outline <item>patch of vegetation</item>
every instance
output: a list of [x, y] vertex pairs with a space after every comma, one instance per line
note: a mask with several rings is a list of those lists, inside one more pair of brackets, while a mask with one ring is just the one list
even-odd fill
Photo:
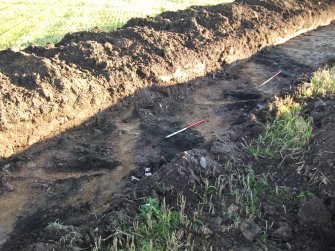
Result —
[[256, 175], [251, 165], [248, 165], [246, 169], [242, 172], [239, 171], [231, 176], [236, 176], [231, 179], [231, 184], [229, 184], [230, 190], [229, 195], [235, 199], [236, 206], [240, 208], [240, 212], [243, 212], [238, 216], [250, 219], [261, 218], [260, 205], [262, 201], [265, 201], [271, 205], [275, 207], [280, 207], [284, 203], [286, 203], [290, 201], [292, 197], [291, 193], [288, 187], [282, 187], [276, 186], [272, 184], [269, 179], [270, 174], [266, 174]]
[[76, 228], [72, 226], [67, 226], [62, 223], [61, 223], [58, 219], [53, 222], [51, 222], [47, 225], [46, 229], [50, 234], [51, 232], [53, 236], [58, 237], [58, 243], [68, 245], [72, 247], [77, 242], [82, 238], [82, 234], [80, 232], [80, 228]]
[[298, 202], [312, 198], [314, 195], [314, 194], [308, 191], [301, 191], [296, 197], [296, 198], [298, 201]]
[[0, 50], [11, 48], [17, 50], [32, 44], [43, 45], [49, 43], [55, 43], [60, 41], [66, 33], [92, 30], [95, 26], [104, 31], [110, 31], [122, 27], [130, 18], [137, 17], [144, 17], [148, 15], [156, 15], [163, 11], [184, 9], [192, 5], [204, 5], [217, 4], [223, 2], [218, 0], [180, 0], [176, 1], [170, 0], [116, 0], [112, 1], [102, 0], [97, 1], [85, 0], [76, 0], [72, 1], [58, 0], [43, 1], [41, 0], [26, 0], [20, 1], [10, 0], [10, 1], [0, 1]]
[[276, 117], [266, 123], [264, 132], [262, 132], [257, 141], [252, 143], [249, 147], [251, 154], [256, 157], [265, 157], [272, 158], [278, 156], [284, 157], [286, 155], [292, 155], [301, 154], [306, 150], [305, 147], [312, 135], [312, 118], [304, 118], [300, 115], [301, 105], [293, 101], [292, 97], [288, 96], [284, 98], [276, 98], [272, 104], [277, 112]]
[[54, 221], [49, 223], [46, 228], [49, 231], [57, 231], [62, 230], [66, 227], [57, 219]]
[[[202, 187], [195, 188], [191, 191], [199, 195], [198, 201], [193, 201], [187, 204], [185, 196], [179, 196], [177, 202], [177, 209], [172, 209], [166, 205], [164, 198], [161, 202], [156, 198], [148, 198], [146, 202], [140, 206], [137, 213], [130, 222], [134, 224], [125, 226], [124, 220], [118, 221], [113, 220], [113, 224], [117, 231], [103, 241], [99, 238], [93, 251], [140, 250], [152, 251], [155, 250], [193, 250], [194, 246], [191, 239], [187, 238], [189, 233], [197, 234], [204, 238], [210, 237], [213, 232], [211, 225], [208, 220], [211, 216], [215, 217], [219, 216], [226, 219], [219, 231], [227, 233], [235, 229], [238, 229], [242, 219], [254, 220], [262, 228], [259, 236], [263, 241], [267, 241], [268, 233], [273, 226], [263, 218], [261, 207], [261, 203], [264, 202], [278, 210], [286, 210], [286, 205], [298, 204], [302, 200], [310, 197], [312, 194], [308, 192], [302, 192], [293, 195], [289, 187], [275, 185], [273, 176], [270, 173], [257, 175], [254, 170], [251, 164], [247, 165], [244, 169], [235, 168], [230, 162], [225, 165], [225, 174], [220, 175], [210, 182], [207, 178], [204, 178], [204, 183]], [[186, 215], [186, 208], [188, 205], [188, 210]], [[109, 246], [105, 245], [109, 242]]]
[[145, 204], [141, 205], [134, 221], [133, 226], [129, 228], [123, 227], [117, 231], [113, 238], [112, 245], [109, 247], [104, 247], [98, 241], [96, 244], [95, 251], [102, 250], [141, 250], [145, 251], [166, 250], [176, 251], [182, 248], [185, 250], [191, 245], [181, 242], [181, 237], [177, 232], [177, 231], [185, 221], [187, 217], [185, 215], [182, 208], [179, 210], [171, 210], [166, 204], [164, 200], [161, 204], [157, 198], [149, 198]]
[[317, 96], [321, 96], [335, 93], [335, 64], [333, 67], [329, 67], [316, 71], [311, 78], [310, 82], [306, 82], [299, 88], [298, 93], [300, 95], [304, 97]]

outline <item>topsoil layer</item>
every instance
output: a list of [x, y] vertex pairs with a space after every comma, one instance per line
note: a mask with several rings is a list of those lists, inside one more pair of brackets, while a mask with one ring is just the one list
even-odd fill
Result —
[[32, 46], [20, 52], [10, 50], [0, 51], [0, 158], [6, 158], [41, 140], [59, 133], [82, 122], [98, 112], [112, 105], [141, 88], [153, 86], [164, 86], [185, 82], [196, 77], [218, 70], [224, 65], [248, 57], [265, 46], [280, 43], [298, 34], [330, 23], [335, 17], [335, 4], [333, 0], [317, 1], [313, 0], [301, 1], [284, 1], [240, 0], [235, 2], [208, 7], [193, 7], [184, 11], [164, 13], [154, 18], [130, 20], [123, 29], [108, 33], [97, 31], [68, 34], [59, 44], [42, 47]]

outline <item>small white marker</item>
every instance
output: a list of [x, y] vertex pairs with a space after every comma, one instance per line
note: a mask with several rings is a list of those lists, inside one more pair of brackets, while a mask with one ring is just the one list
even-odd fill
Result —
[[134, 181], [134, 180], [139, 181], [139, 179], [134, 176], [131, 176], [131, 180]]
[[281, 71], [279, 71], [276, 73], [270, 78], [261, 84], [259, 87], [261, 87], [270, 81], [281, 73]]

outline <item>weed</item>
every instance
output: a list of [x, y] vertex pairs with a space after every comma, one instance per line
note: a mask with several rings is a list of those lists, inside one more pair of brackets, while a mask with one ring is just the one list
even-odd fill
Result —
[[314, 194], [308, 191], [301, 191], [296, 197], [296, 198], [298, 201], [299, 202], [310, 198], [314, 196]]
[[73, 246], [74, 243], [82, 238], [82, 236], [79, 231], [73, 230], [70, 231], [70, 232], [62, 236], [59, 241], [60, 243], [67, 244], [70, 246]]
[[164, 199], [161, 204], [157, 198], [148, 198], [145, 204], [141, 205], [137, 214], [132, 228], [124, 231], [120, 229], [113, 239], [113, 250], [121, 250], [118, 248], [124, 248], [127, 250], [141, 250], [145, 251], [158, 250], [178, 250], [182, 247], [186, 247], [190, 245], [181, 242], [180, 239], [182, 237], [177, 235], [177, 231], [181, 226], [183, 224], [190, 224], [185, 213], [185, 208], [186, 204], [185, 197], [182, 196], [177, 200], [181, 210], [171, 210], [166, 204]]
[[65, 226], [58, 220], [60, 219], [56, 219], [54, 222], [50, 222], [47, 226], [46, 229], [50, 231], [57, 231], [65, 229]]
[[275, 118], [266, 123], [265, 129], [258, 138], [258, 140], [250, 145], [248, 147], [252, 155], [256, 157], [267, 157], [272, 158], [279, 155], [282, 157], [286, 155], [294, 155], [303, 153], [305, 150], [305, 146], [312, 135], [312, 119], [310, 118], [305, 119], [299, 115], [301, 108], [299, 104], [293, 101], [292, 97], [285, 97], [284, 99], [276, 98], [273, 104], [277, 112], [277, 114]]
[[311, 78], [310, 82], [305, 82], [298, 90], [298, 95], [306, 97], [315, 96], [322, 96], [327, 94], [331, 94], [335, 93], [335, 64], [333, 67], [320, 69], [314, 73], [312, 77]]
[[205, 184], [204, 197], [208, 198], [217, 193], [218, 192], [218, 188], [214, 185], [209, 185], [209, 183], [208, 179], [205, 179]]
[[51, 222], [47, 225], [46, 229], [51, 232], [54, 232], [61, 235], [58, 242], [62, 244], [68, 244], [69, 246], [73, 246], [74, 243], [82, 238], [82, 234], [80, 233], [80, 229], [72, 226], [66, 226], [57, 219], [53, 222]]

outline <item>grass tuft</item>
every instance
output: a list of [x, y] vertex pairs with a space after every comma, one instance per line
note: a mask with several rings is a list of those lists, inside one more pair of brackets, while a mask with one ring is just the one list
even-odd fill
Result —
[[312, 125], [312, 119], [310, 118], [305, 119], [300, 115], [301, 105], [293, 101], [292, 97], [287, 97], [283, 98], [277, 98], [273, 103], [275, 110], [276, 108], [277, 113], [275, 118], [266, 123], [265, 129], [256, 142], [252, 143], [249, 147], [251, 154], [256, 157], [265, 157], [272, 158], [278, 156], [301, 154], [305, 151], [305, 147], [312, 135], [313, 128]]
[[314, 96], [322, 96], [335, 93], [335, 64], [333, 67], [329, 68], [320, 69], [314, 73], [310, 81], [303, 84], [299, 90], [298, 89], [298, 94], [301, 96], [307, 97]]
[[[176, 251], [181, 249], [187, 250], [188, 245], [181, 242], [181, 236], [177, 234], [177, 231], [186, 220], [186, 216], [183, 211], [185, 206], [185, 200], [180, 210], [171, 210], [166, 204], [164, 199], [161, 204], [157, 198], [149, 198], [146, 203], [140, 206], [134, 222], [131, 228], [119, 230], [115, 235], [112, 242], [113, 246], [106, 250], [141, 250], [145, 251], [164, 250]], [[105, 250], [100, 243], [96, 243], [94, 250]]]

